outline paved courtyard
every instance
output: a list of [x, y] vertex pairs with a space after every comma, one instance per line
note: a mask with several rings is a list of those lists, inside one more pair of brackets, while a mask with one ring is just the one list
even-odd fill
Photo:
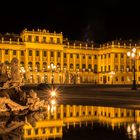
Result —
[[[108, 106], [119, 107], [138, 108], [140, 109], [140, 88], [136, 89], [138, 90], [133, 90], [131, 89], [131, 85], [98, 85], [86, 84], [83, 84], [79, 85], [54, 85], [58, 92], [58, 102], [59, 104], [82, 105]], [[39, 97], [43, 99], [48, 98], [48, 91], [51, 87], [51, 85], [26, 85], [25, 84], [24, 89], [28, 90], [32, 88], [33, 89], [38, 93]]]

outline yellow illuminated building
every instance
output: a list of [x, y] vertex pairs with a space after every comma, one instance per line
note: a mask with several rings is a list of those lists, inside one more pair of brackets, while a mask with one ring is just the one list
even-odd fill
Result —
[[[24, 72], [24, 81], [28, 83], [60, 83], [58, 84], [64, 83], [69, 84], [74, 83], [78, 84], [78, 83], [113, 84], [131, 84], [133, 79], [133, 71], [132, 73], [133, 66], [132, 60], [127, 55], [127, 53], [131, 48], [136, 47], [137, 49], [137, 54], [140, 53], [139, 44], [133, 43], [132, 42], [114, 41], [104, 44], [98, 45], [90, 43], [78, 42], [71, 42], [64, 38], [62, 33], [51, 33], [47, 30], [43, 29], [43, 30], [38, 29], [37, 31], [33, 30], [29, 31], [26, 29], [21, 32], [21, 35], [8, 34], [1, 36], [0, 45], [0, 59], [1, 63], [10, 63], [13, 57], [17, 57], [20, 63], [21, 70]], [[140, 63], [139, 56], [137, 55], [136, 58], [136, 80], [139, 85], [140, 82]]]
[[29, 121], [27, 118], [25, 125], [23, 127], [23, 139], [27, 140], [32, 139], [42, 139], [57, 138], [61, 138], [62, 140], [63, 132], [63, 127], [66, 127], [68, 130], [70, 126], [76, 127], [75, 126], [77, 125], [81, 127], [82, 126], [88, 126], [88, 124], [92, 124], [94, 128], [94, 123], [99, 123], [108, 127], [111, 127], [112, 129], [117, 128], [115, 127], [120, 128], [122, 126], [126, 128], [124, 129], [129, 129], [129, 127], [133, 124], [138, 125], [140, 130], [140, 110], [122, 108], [106, 107], [95, 106], [71, 105], [60, 105], [58, 106], [57, 106], [53, 113], [49, 111], [47, 112], [32, 115], [32, 117], [29, 117]]

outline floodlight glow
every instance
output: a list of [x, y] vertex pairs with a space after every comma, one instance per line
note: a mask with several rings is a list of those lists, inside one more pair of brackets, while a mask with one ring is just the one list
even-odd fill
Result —
[[51, 104], [54, 105], [56, 104], [56, 102], [53, 98], [53, 100], [51, 100]]
[[51, 91], [51, 96], [54, 97], [56, 96], [56, 92], [55, 91]]
[[136, 48], [133, 48], [132, 51], [134, 54], [136, 52]]
[[132, 53], [132, 58], [136, 57], [135, 56], [135, 53]]
[[127, 52], [127, 56], [129, 56], [130, 58], [131, 53], [129, 52]]

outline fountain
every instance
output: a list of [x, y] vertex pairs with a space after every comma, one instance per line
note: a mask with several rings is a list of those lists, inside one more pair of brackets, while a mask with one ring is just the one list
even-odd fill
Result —
[[11, 113], [11, 112], [17, 115], [28, 113], [30, 111], [35, 111], [39, 110], [43, 108], [47, 108], [48, 104], [48, 101], [44, 100], [40, 100], [40, 98], [38, 97], [36, 92], [32, 89], [27, 93], [22, 90], [21, 89], [21, 85], [23, 85], [22, 79], [23, 77], [18, 66], [18, 60], [17, 58], [13, 58], [11, 61], [10, 68], [9, 72], [7, 69], [7, 64], [3, 63], [0, 66], [0, 114], [7, 113], [7, 112]]

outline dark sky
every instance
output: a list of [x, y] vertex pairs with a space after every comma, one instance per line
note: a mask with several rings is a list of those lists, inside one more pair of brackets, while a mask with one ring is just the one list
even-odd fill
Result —
[[12, 0], [10, 1], [5, 1], [0, 3], [0, 33], [13, 32], [18, 33], [26, 27], [29, 29], [36, 28], [34, 29], [41, 28], [41, 29], [45, 28], [51, 31], [61, 32], [62, 31], [65, 37], [69, 38], [69, 40], [93, 41], [99, 43], [117, 39], [140, 39], [140, 7], [138, 1], [132, 0], [91, 0], [92, 1], [86, 0], [81, 1], [77, 0], [33, 0], [35, 1], [27, 0], [20, 0], [16, 1]]

